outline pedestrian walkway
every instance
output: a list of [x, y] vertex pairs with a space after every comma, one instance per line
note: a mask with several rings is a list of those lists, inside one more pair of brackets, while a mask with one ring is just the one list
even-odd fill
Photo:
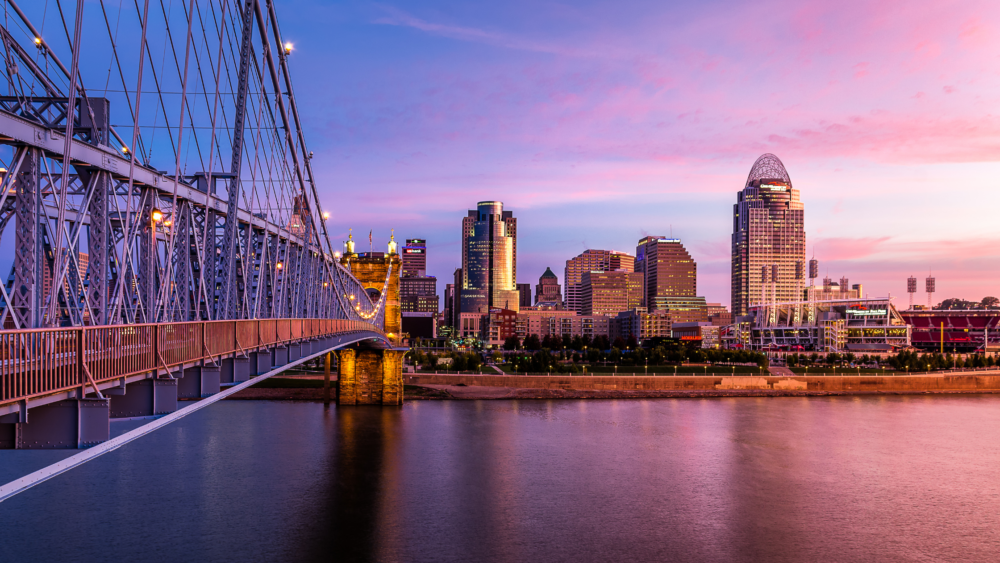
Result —
[[795, 376], [796, 374], [786, 367], [771, 366], [768, 369], [771, 375], [787, 377], [788, 376]]

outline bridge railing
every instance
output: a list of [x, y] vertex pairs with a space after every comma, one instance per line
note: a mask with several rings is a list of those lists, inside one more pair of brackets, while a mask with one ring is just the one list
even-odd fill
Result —
[[221, 356], [243, 353], [260, 348], [290, 343], [304, 339], [364, 331], [382, 333], [375, 326], [362, 321], [327, 319], [261, 319], [129, 325], [0, 331], [0, 404], [22, 400], [138, 374], [204, 360], [215, 361]]

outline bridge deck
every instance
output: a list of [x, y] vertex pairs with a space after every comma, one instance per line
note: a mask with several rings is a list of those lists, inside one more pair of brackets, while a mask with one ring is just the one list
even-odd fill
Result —
[[161, 370], [167, 372], [195, 363], [206, 362], [215, 365], [224, 357], [247, 354], [258, 349], [353, 333], [372, 333], [385, 339], [385, 335], [370, 324], [362, 321], [326, 319], [260, 319], [44, 329], [0, 331], [0, 414], [16, 411], [19, 402], [84, 388], [86, 393], [103, 384], [136, 376], [151, 377]]

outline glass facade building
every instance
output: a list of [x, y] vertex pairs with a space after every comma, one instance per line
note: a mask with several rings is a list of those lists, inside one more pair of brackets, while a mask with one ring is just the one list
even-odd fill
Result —
[[476, 210], [463, 220], [463, 276], [461, 292], [461, 312], [487, 314], [491, 308], [503, 308], [518, 311], [520, 304], [520, 293], [516, 286], [516, 234], [509, 229], [510, 224], [516, 225], [511, 212], [503, 210], [503, 202], [487, 201], [478, 203]]
[[788, 174], [780, 160], [772, 154], [764, 154], [754, 163], [744, 187], [739, 193], [733, 212], [731, 300], [733, 317], [748, 315], [750, 306], [770, 302], [788, 302], [800, 300], [804, 286], [805, 249], [804, 212], [798, 191], [793, 187]]

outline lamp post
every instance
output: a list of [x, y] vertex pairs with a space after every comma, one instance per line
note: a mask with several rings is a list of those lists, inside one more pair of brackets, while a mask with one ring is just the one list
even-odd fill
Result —
[[617, 371], [617, 365], [615, 365], [614, 368], [613, 376], [616, 375]]
[[645, 364], [645, 375], [648, 375], [648, 359]]

